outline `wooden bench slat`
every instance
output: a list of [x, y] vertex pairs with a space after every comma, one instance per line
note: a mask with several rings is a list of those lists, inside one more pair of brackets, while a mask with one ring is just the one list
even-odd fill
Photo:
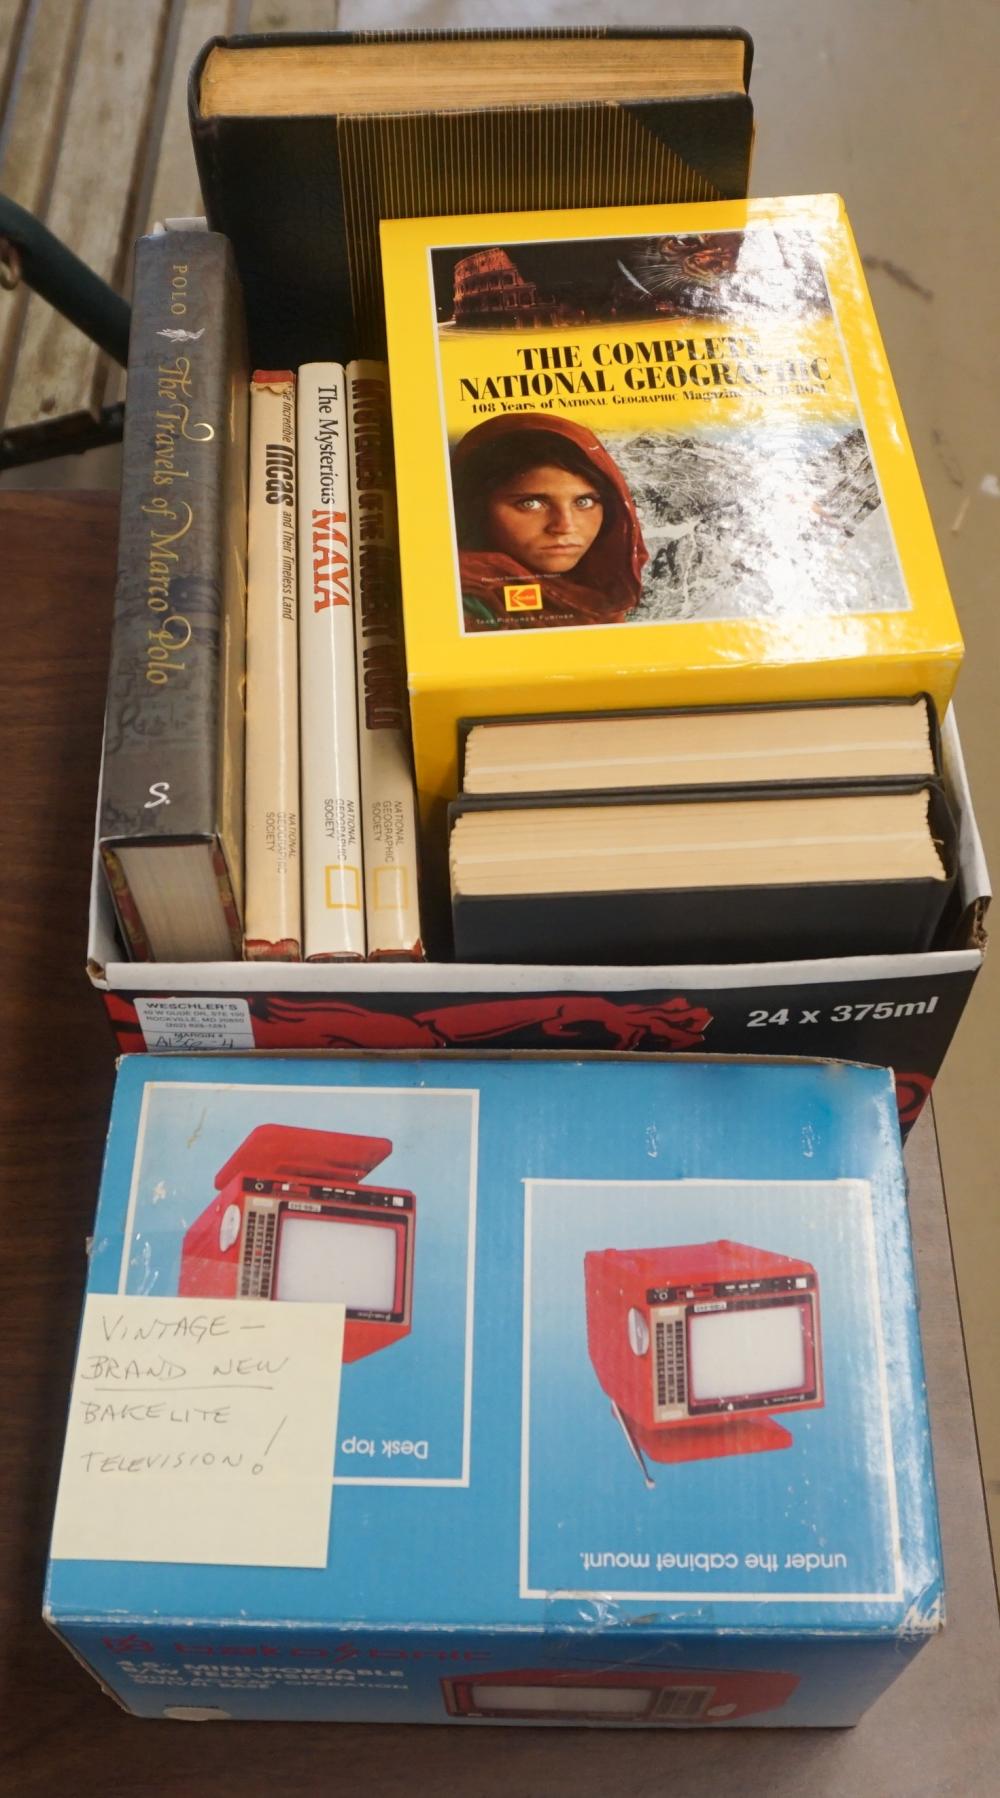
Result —
[[336, 29], [338, 18], [338, 0], [252, 0], [249, 12], [248, 31], [257, 32], [293, 31], [304, 32]]
[[10, 115], [6, 123], [0, 166], [0, 190], [37, 215], [44, 216], [48, 180], [58, 145], [59, 128], [65, 115], [66, 84], [72, 69], [84, 0], [37, 0], [14, 91], [10, 97]]
[[[135, 237], [150, 232], [155, 224], [169, 217], [198, 217], [205, 211], [193, 151], [187, 104], [187, 86], [190, 69], [203, 44], [214, 36], [235, 31], [239, 0], [185, 0], [172, 68], [168, 74], [161, 135], [152, 152], [155, 165], [145, 216], [136, 224]], [[110, 369], [104, 404], [124, 400], [126, 388], [124, 369]], [[131, 245], [123, 275], [123, 292], [131, 288]]]
[[28, 0], [0, 0], [0, 131], [3, 125], [2, 116], [19, 50], [22, 29], [28, 8]]
[[156, 173], [150, 196], [148, 213], [137, 235], [149, 231], [156, 222], [167, 217], [201, 216], [204, 208], [193, 152], [187, 105], [187, 86], [190, 69], [200, 49], [213, 36], [226, 34], [234, 29], [237, 0], [186, 0], [167, 97], [162, 135], [158, 151]]
[[[117, 285], [134, 231], [135, 192], [169, 8], [169, 0], [136, 6], [133, 0], [90, 0], [46, 218], [51, 230], [111, 285]], [[9, 433], [47, 419], [71, 420], [74, 415], [98, 414], [107, 376], [106, 360], [94, 344], [35, 295], [28, 301], [4, 428]]]
[[[15, 70], [16, 76], [0, 141], [0, 188], [29, 208], [114, 287], [123, 288], [133, 240], [163, 217], [197, 215], [203, 208], [187, 121], [186, 84], [191, 62], [207, 38], [239, 28], [260, 31], [335, 29], [339, 0], [206, 0], [42, 0], [0, 0], [0, 107]], [[5, 437], [17, 443], [17, 456], [38, 454], [44, 439], [74, 447], [98, 430], [102, 404], [115, 409], [124, 392], [124, 375], [79, 331], [23, 287], [12, 294], [0, 293], [0, 412]], [[167, 34], [175, 46], [169, 71], [161, 65]]]
[[[15, 87], [10, 95], [0, 165], [0, 191], [36, 215], [44, 219], [66, 105], [67, 89], [73, 66], [84, 0], [38, 0], [30, 22], [30, 34], [24, 44]], [[11, 386], [14, 359], [30, 291], [23, 286], [0, 293], [0, 417], [3, 413], [3, 396]]]

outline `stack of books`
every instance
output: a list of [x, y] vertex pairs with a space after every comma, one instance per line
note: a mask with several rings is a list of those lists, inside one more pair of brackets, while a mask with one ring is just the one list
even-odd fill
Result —
[[526, 960], [540, 949], [552, 963], [596, 958], [654, 965], [672, 959], [681, 944], [688, 960], [724, 962], [812, 956], [905, 952], [931, 946], [954, 883], [955, 832], [941, 788], [933, 708], [924, 698], [917, 700], [601, 716], [476, 725], [466, 738], [464, 796], [450, 807], [450, 866], [457, 954], [461, 959]]
[[[383, 363], [305, 364], [297, 372], [257, 372], [252, 379], [248, 596], [245, 952], [250, 959], [418, 958], [421, 954], [414, 789], [410, 766], [399, 594], [388, 382]], [[301, 883], [295, 863], [301, 838]]]
[[955, 838], [934, 743], [961, 662], [962, 641], [843, 203], [825, 196], [702, 206], [393, 221], [382, 224], [410, 687], [418, 783], [430, 858], [448, 859], [456, 954], [463, 960], [612, 964], [711, 963], [919, 951], [935, 942], [956, 874]]
[[248, 373], [239, 282], [226, 238], [200, 229], [166, 229], [137, 246], [117, 601], [100, 817], [100, 847], [124, 936], [134, 957], [167, 961], [417, 959], [423, 954], [418, 908], [416, 824], [402, 645], [390, 413], [385, 365], [368, 360]]
[[[140, 244], [136, 260], [118, 595], [98, 841], [122, 937], [132, 958], [186, 963], [232, 959], [418, 958], [422, 955], [385, 370], [378, 221], [437, 211], [446, 186], [453, 207], [564, 204], [745, 193], [752, 142], [751, 43], [743, 31], [634, 31], [603, 27], [451, 34], [338, 34], [302, 42], [241, 39], [206, 44], [191, 75], [192, 132], [213, 232], [172, 231]], [[354, 498], [347, 497], [344, 402], [356, 358]], [[254, 369], [255, 456], [247, 469], [249, 371]], [[246, 597], [247, 474], [250, 478], [250, 594]], [[305, 366], [296, 427], [290, 377]]]
[[[137, 258], [118, 606], [100, 828], [102, 857], [131, 954], [159, 960], [420, 958], [426, 936], [436, 959], [581, 965], [728, 962], [923, 951], [946, 930], [957, 867], [956, 825], [942, 778], [938, 732], [961, 663], [962, 641], [843, 203], [832, 197], [393, 217], [381, 223], [381, 265], [371, 259], [379, 212], [411, 213], [428, 195], [401, 153], [387, 165], [382, 112], [402, 95], [391, 43], [365, 52], [370, 83], [337, 122], [351, 253], [353, 317], [341, 320], [341, 345], [386, 354], [329, 361], [330, 334], [287, 319], [252, 248], [231, 159], [260, 152], [275, 117], [302, 161], [309, 84], [360, 47], [332, 42], [288, 52], [216, 46], [202, 63], [195, 133], [214, 211], [238, 244], [239, 278], [224, 234], [168, 229], [142, 241]], [[728, 70], [726, 99], [713, 101], [716, 193], [726, 191], [750, 103], [735, 93], [742, 38], [676, 38], [673, 74], [647, 102], [666, 131], [701, 83]], [[475, 80], [474, 45], [423, 44], [428, 88], [410, 149], [441, 120], [450, 56]], [[574, 44], [579, 72], [600, 89], [579, 110], [589, 129], [602, 100], [626, 98], [638, 40], [622, 39], [603, 86], [589, 39]], [[541, 112], [562, 104], [558, 61], [531, 39]], [[352, 156], [381, 170], [374, 212], [352, 202]], [[266, 333], [267, 347], [295, 351], [286, 368], [250, 370]], [[250, 301], [251, 359], [241, 337], [241, 278]]]

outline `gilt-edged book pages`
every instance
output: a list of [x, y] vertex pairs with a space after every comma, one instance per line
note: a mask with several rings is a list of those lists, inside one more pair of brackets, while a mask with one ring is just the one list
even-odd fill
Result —
[[471, 723], [464, 737], [462, 791], [467, 796], [547, 794], [743, 785], [750, 787], [799, 783], [911, 781], [940, 775], [937, 719], [925, 695], [909, 700], [770, 707], [757, 706], [607, 714]]
[[931, 946], [955, 879], [954, 831], [945, 801], [938, 787], [917, 785], [911, 790], [790, 790], [754, 797], [739, 793], [567, 797], [562, 800], [461, 800], [450, 808], [450, 868], [456, 957], [473, 961], [622, 964], [780, 961], [807, 958], [916, 952]]

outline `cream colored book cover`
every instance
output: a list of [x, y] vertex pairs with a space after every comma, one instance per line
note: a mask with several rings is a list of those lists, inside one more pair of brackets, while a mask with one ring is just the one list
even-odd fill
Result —
[[256, 371], [251, 382], [251, 417], [246, 696], [246, 848], [245, 955], [251, 960], [298, 960], [301, 956], [301, 917], [297, 636], [295, 376], [290, 371]]
[[423, 955], [419, 909], [416, 806], [410, 744], [399, 576], [398, 540], [387, 367], [381, 362], [360, 359], [347, 366], [348, 407], [361, 791], [368, 956], [372, 959], [421, 959]]
[[305, 959], [362, 959], [366, 952], [354, 632], [345, 369], [337, 363], [304, 364], [299, 371], [298, 406], [299, 491], [298, 495], [300, 704], [303, 840], [303, 891]]

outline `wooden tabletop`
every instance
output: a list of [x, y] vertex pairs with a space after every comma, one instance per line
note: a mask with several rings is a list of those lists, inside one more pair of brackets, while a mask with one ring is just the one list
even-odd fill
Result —
[[30, 1798], [90, 1791], [251, 1798], [258, 1793], [362, 1793], [381, 1798], [445, 1791], [466, 1798], [535, 1798], [550, 1793], [640, 1798], [857, 1793], [872, 1798], [994, 1798], [1000, 1787], [997, 1605], [933, 1127], [926, 1115], [907, 1151], [946, 1568], [949, 1624], [853, 1731], [642, 1732], [297, 1725], [148, 1723], [124, 1716], [42, 1624], [40, 1611], [46, 1552], [85, 1272], [85, 1240], [94, 1210], [115, 1061], [111, 1033], [84, 973], [87, 895], [114, 564], [116, 501], [108, 494], [0, 494], [0, 560], [5, 604], [0, 750], [5, 795], [0, 820], [3, 913], [0, 1054], [0, 1364], [6, 1381], [0, 1471], [0, 1791]]

